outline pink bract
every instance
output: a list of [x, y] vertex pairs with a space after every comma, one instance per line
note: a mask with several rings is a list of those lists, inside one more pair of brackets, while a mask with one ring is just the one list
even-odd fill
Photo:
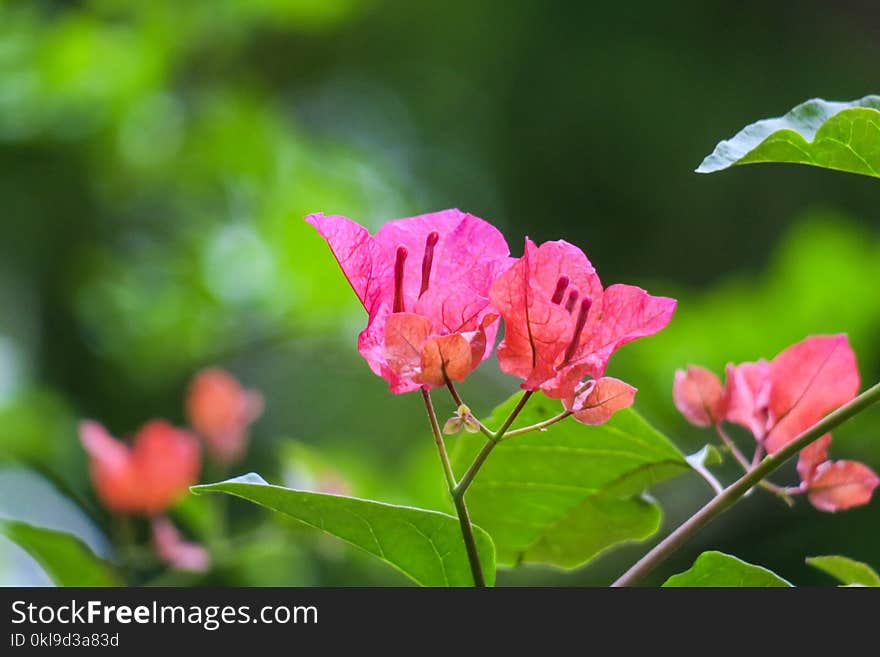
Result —
[[565, 409], [572, 411], [573, 417], [579, 422], [590, 425], [598, 425], [607, 422], [614, 413], [632, 405], [637, 389], [629, 384], [612, 377], [604, 377], [584, 383], [583, 390], [578, 390], [573, 397], [564, 400]]
[[721, 416], [726, 420], [744, 427], [750, 431], [758, 442], [763, 441], [770, 424], [769, 408], [770, 398], [770, 364], [764, 359], [754, 362], [749, 362], [736, 365], [729, 364], [726, 369], [726, 382], [721, 407]]
[[770, 388], [769, 407], [771, 427], [763, 441], [768, 453], [776, 452], [798, 435], [819, 421], [824, 415], [850, 401], [859, 393], [860, 381], [855, 355], [845, 334], [825, 336], [812, 336], [784, 350], [770, 364]]
[[604, 289], [591, 263], [579, 248], [564, 241], [547, 242], [539, 246], [527, 239], [523, 256], [491, 286], [490, 298], [505, 319], [505, 336], [497, 351], [502, 371], [524, 379], [522, 387], [528, 390], [542, 390], [548, 396], [561, 399], [571, 397], [586, 376], [599, 380], [604, 375], [609, 358], [621, 346], [635, 339], [657, 333], [669, 323], [676, 305], [676, 300], [652, 296], [640, 288], [627, 285], [613, 285]]
[[839, 511], [866, 504], [870, 501], [874, 490], [880, 482], [880, 478], [866, 465], [852, 461], [827, 461], [819, 466], [807, 489], [810, 502], [819, 510], [831, 512]]
[[854, 398], [858, 392], [860, 381], [855, 356], [844, 334], [811, 336], [785, 349], [770, 362], [764, 360], [727, 366], [727, 374], [721, 410], [724, 420], [738, 424], [748, 429], [770, 454], [774, 453], [817, 422], [826, 414]]
[[719, 378], [713, 373], [705, 368], [691, 365], [686, 370], [677, 370], [674, 377], [673, 396], [674, 402], [679, 411], [693, 424], [699, 426], [707, 426], [715, 424], [723, 417], [723, 390]]
[[867, 466], [861, 463], [846, 460], [836, 461], [830, 460], [828, 453], [831, 442], [831, 434], [826, 434], [801, 451], [796, 468], [801, 479], [801, 489], [806, 492], [809, 500], [817, 509], [828, 512], [834, 512], [866, 504], [870, 501], [874, 490], [880, 483], [880, 478]]
[[375, 373], [387, 381], [392, 392], [399, 393], [442, 385], [446, 379], [462, 380], [483, 360], [491, 354], [498, 328], [497, 312], [489, 301], [489, 289], [493, 281], [511, 265], [508, 245], [498, 230], [483, 220], [455, 209], [388, 222], [372, 236], [365, 228], [343, 216], [314, 214], [305, 217], [328, 243], [343, 272], [368, 313], [368, 324], [358, 337], [358, 349]]

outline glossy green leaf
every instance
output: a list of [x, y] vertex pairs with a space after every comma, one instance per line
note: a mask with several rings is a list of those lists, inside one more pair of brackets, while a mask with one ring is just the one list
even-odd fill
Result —
[[[492, 452], [466, 494], [472, 519], [492, 535], [501, 564], [510, 565], [522, 562], [540, 563], [569, 568], [580, 566], [604, 550], [625, 541], [646, 539], [658, 530], [661, 519], [660, 507], [642, 494], [651, 485], [690, 470], [688, 463], [671, 442], [631, 409], [623, 409], [604, 425], [590, 426], [568, 419], [543, 430], [524, 434], [502, 441]], [[515, 423], [514, 428], [537, 423], [561, 411], [558, 402], [538, 395], [530, 401]], [[480, 436], [466, 435], [458, 437], [453, 464], [460, 477], [484, 442]], [[487, 423], [497, 428], [518, 400], [518, 394], [497, 408]]]
[[880, 96], [872, 95], [850, 102], [831, 102], [815, 98], [799, 105], [782, 117], [761, 120], [746, 127], [729, 140], [720, 142], [712, 153], [704, 159], [696, 172], [709, 173], [742, 164], [768, 162], [798, 163], [842, 171], [880, 177]]
[[844, 585], [858, 585], [870, 587], [880, 587], [880, 575], [866, 564], [843, 556], [819, 556], [806, 558], [806, 563], [834, 577]]
[[708, 551], [701, 554], [690, 569], [669, 578], [662, 586], [667, 587], [792, 587], [790, 583], [766, 568], [748, 563], [734, 556], [715, 551]]
[[[324, 531], [368, 552], [392, 566], [421, 586], [471, 586], [473, 581], [457, 517], [438, 512], [349, 497], [295, 490], [268, 484], [257, 475], [250, 474], [223, 482], [192, 487], [193, 493], [221, 492], [233, 495], [285, 514], [307, 525]], [[475, 535], [487, 583], [494, 584], [495, 558], [491, 537], [479, 528], [475, 528]]]
[[111, 566], [95, 555], [87, 546], [74, 536], [66, 533], [34, 526], [18, 521], [0, 521], [0, 533], [21, 547], [43, 568], [54, 583], [59, 586], [80, 586], [84, 587], [113, 586], [118, 584]]

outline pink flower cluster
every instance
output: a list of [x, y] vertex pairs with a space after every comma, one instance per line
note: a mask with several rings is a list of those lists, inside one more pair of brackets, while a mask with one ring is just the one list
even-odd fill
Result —
[[120, 514], [149, 516], [152, 520], [153, 542], [157, 556], [172, 567], [188, 570], [206, 570], [210, 562], [208, 553], [202, 546], [185, 541], [170, 521], [162, 515], [177, 502], [198, 479], [202, 457], [198, 437], [202, 438], [211, 457], [224, 466], [241, 458], [246, 448], [248, 427], [262, 412], [262, 397], [258, 392], [247, 390], [229, 373], [219, 368], [208, 368], [198, 373], [190, 384], [186, 399], [187, 416], [194, 433], [174, 426], [163, 420], [151, 420], [138, 430], [130, 442], [115, 439], [99, 422], [86, 420], [80, 423], [80, 440], [89, 457], [92, 481], [99, 499], [106, 508]]
[[[810, 336], [786, 349], [769, 362], [762, 360], [727, 366], [725, 385], [714, 373], [694, 365], [676, 372], [673, 390], [674, 403], [687, 420], [698, 426], [720, 425], [729, 422], [744, 427], [752, 434], [759, 447], [772, 455], [820, 420], [823, 416], [853, 399], [858, 393], [860, 382], [855, 356], [845, 335]], [[835, 511], [866, 504], [880, 481], [877, 475], [865, 465], [854, 461], [831, 461], [828, 455], [832, 435], [827, 434], [801, 451], [797, 468], [801, 480], [800, 491], [806, 493], [813, 506], [824, 511]]]
[[447, 381], [461, 381], [493, 352], [501, 318], [506, 331], [496, 353], [502, 370], [523, 379], [522, 388], [557, 398], [582, 422], [594, 424], [606, 421], [612, 413], [632, 403], [636, 388], [604, 376], [610, 356], [625, 343], [658, 332], [669, 323], [677, 303], [673, 299], [652, 296], [640, 288], [624, 284], [604, 287], [589, 260], [579, 248], [562, 240], [538, 245], [527, 239], [522, 258], [511, 258], [506, 240], [494, 226], [472, 215], [453, 209], [385, 223], [373, 236], [363, 227], [343, 216], [312, 214], [306, 218], [327, 241], [342, 270], [368, 314], [367, 327], [359, 334], [358, 349], [373, 371], [387, 381], [394, 394], [446, 385]]

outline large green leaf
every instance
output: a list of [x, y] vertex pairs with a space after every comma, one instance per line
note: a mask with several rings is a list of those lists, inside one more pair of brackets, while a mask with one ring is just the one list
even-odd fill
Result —
[[85, 587], [104, 586], [114, 586], [118, 584], [111, 566], [99, 558], [79, 539], [67, 533], [34, 526], [18, 521], [0, 521], [0, 533], [21, 547], [43, 568], [54, 583], [59, 586], [81, 586]]
[[767, 162], [797, 163], [880, 177], [880, 96], [872, 95], [850, 102], [830, 102], [815, 98], [799, 105], [782, 117], [761, 120], [744, 128], [731, 139], [720, 142], [712, 153], [704, 159], [696, 172], [709, 173], [740, 164]]
[[[501, 442], [490, 455], [468, 491], [467, 500], [472, 519], [491, 534], [497, 548], [499, 563], [510, 565], [522, 562], [542, 563], [571, 568], [584, 564], [602, 551], [624, 541], [645, 539], [658, 530], [662, 514], [658, 505], [642, 495], [650, 485], [690, 470], [681, 452], [631, 408], [617, 412], [606, 425], [587, 426], [570, 419], [557, 423], [544, 431], [527, 433]], [[531, 400], [514, 424], [514, 428], [542, 421], [560, 411], [559, 403], [540, 396]], [[465, 435], [458, 438], [453, 465], [460, 476], [483, 444], [479, 436]], [[519, 398], [514, 396], [496, 409], [487, 424], [498, 427]]]
[[[366, 551], [391, 565], [421, 586], [471, 586], [473, 580], [458, 520], [453, 516], [434, 511], [342, 496], [295, 490], [268, 484], [257, 475], [250, 474], [223, 482], [192, 487], [193, 492], [223, 492], [239, 497], [285, 514], [307, 525], [324, 531]], [[495, 555], [491, 537], [476, 526], [475, 535], [485, 577], [489, 585], [495, 582]]]
[[832, 576], [845, 585], [858, 585], [870, 587], [880, 587], [880, 575], [866, 564], [843, 556], [819, 556], [806, 558], [806, 563]]
[[666, 587], [791, 587], [791, 584], [766, 568], [748, 563], [736, 557], [717, 551], [709, 551], [701, 554], [689, 570], [671, 577], [662, 585]]

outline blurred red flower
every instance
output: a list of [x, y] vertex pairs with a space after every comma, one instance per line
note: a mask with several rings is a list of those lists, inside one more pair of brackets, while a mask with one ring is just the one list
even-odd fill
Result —
[[112, 437], [102, 425], [88, 419], [80, 424], [80, 439], [89, 456], [92, 481], [101, 502], [110, 510], [122, 513], [153, 515], [161, 513], [175, 503], [197, 479], [202, 464], [198, 440], [189, 432], [176, 428], [161, 420], [150, 421], [137, 432], [130, 446]]
[[210, 555], [204, 547], [196, 543], [184, 540], [179, 532], [169, 519], [163, 516], [153, 518], [152, 525], [152, 540], [154, 549], [157, 555], [163, 562], [176, 569], [197, 572], [205, 572], [210, 566]]
[[190, 425], [205, 441], [210, 455], [219, 462], [227, 464], [240, 460], [246, 450], [249, 426], [262, 414], [264, 403], [260, 392], [245, 389], [232, 375], [220, 368], [209, 368], [201, 371], [191, 380], [186, 399], [186, 411]]

